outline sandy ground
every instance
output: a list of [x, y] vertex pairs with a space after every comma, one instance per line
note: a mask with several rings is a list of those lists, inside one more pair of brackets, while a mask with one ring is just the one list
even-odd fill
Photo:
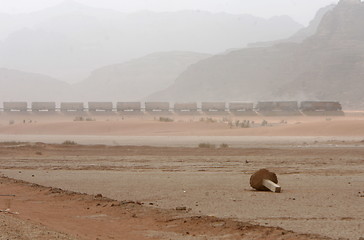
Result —
[[34, 239], [41, 240], [55, 239], [66, 240], [75, 240], [75, 238], [66, 235], [66, 234], [55, 232], [47, 228], [40, 224], [36, 224], [29, 221], [19, 219], [8, 215], [0, 214], [0, 230], [1, 228], [0, 240], [7, 240], [11, 239], [22, 240], [30, 240]]
[[[225, 239], [322, 239], [326, 237], [358, 240], [364, 233], [364, 115], [360, 112], [342, 117], [323, 116], [319, 117], [205, 116], [166, 116], [175, 122], [160, 122], [158, 116], [111, 116], [100, 114], [92, 117], [91, 121], [74, 121], [77, 116], [53, 114], [10, 114], [0, 113], [0, 147], [0, 174], [40, 185], [90, 194], [101, 194], [115, 205], [101, 203], [92, 196], [69, 193], [5, 179], [1, 179], [0, 196], [4, 192], [18, 196], [9, 200], [0, 197], [0, 209], [8, 208], [11, 201], [11, 209], [21, 214], [14, 216], [0, 213], [0, 223], [1, 239]], [[251, 173], [261, 168], [267, 168], [276, 172], [283, 190], [280, 194], [253, 191], [248, 184]], [[250, 121], [250, 128], [237, 128], [235, 122]], [[213, 143], [217, 148], [196, 148], [199, 143]], [[60, 144], [68, 140], [89, 146]], [[229, 144], [230, 148], [218, 148], [221, 143]], [[185, 207], [188, 211], [175, 211], [176, 207]], [[119, 204], [126, 201], [137, 202], [141, 204]], [[263, 120], [268, 122], [267, 126], [260, 126]], [[297, 234], [317, 234], [321, 236], [305, 235]]]
[[[245, 116], [236, 117], [232, 116], [167, 116], [175, 122], [163, 122], [159, 121], [160, 116], [127, 117], [119, 116], [95, 116], [89, 117], [96, 121], [74, 121], [77, 117], [73, 116], [51, 115], [15, 115], [3, 113], [0, 118], [0, 135], [49, 135], [118, 136], [226, 136], [288, 136], [292, 137], [297, 136], [316, 136], [320, 137], [324, 136], [359, 137], [364, 137], [364, 116], [330, 117], [305, 117], [301, 116], [283, 117]], [[236, 127], [236, 120], [240, 123], [244, 121], [249, 121], [249, 128], [240, 128]], [[261, 126], [263, 121], [267, 122], [267, 126]]]
[[[76, 193], [55, 188], [48, 188], [11, 179], [0, 178], [0, 187], [1, 191], [11, 191], [17, 195], [11, 201], [11, 207], [20, 211], [16, 218], [8, 215], [0, 216], [1, 237], [10, 236], [10, 239], [123, 239], [133, 240], [160, 239], [192, 240], [221, 239], [280, 239], [284, 240], [293, 239], [303, 240], [314, 239], [328, 239], [316, 235], [298, 234], [278, 228], [257, 226], [232, 220], [190, 214], [188, 210], [163, 210], [155, 208], [148, 203], [148, 207], [139, 202], [117, 201], [106, 198], [100, 195], [94, 196]], [[68, 235], [49, 231], [49, 227], [68, 233]], [[33, 224], [34, 220], [40, 224]], [[31, 218], [32, 222], [25, 219]]]
[[[149, 147], [73, 146], [37, 144], [2, 144], [0, 150], [1, 173], [7, 176], [43, 185], [92, 194], [99, 194], [120, 201], [135, 201], [154, 209], [173, 209], [184, 206], [192, 216], [212, 216], [220, 219], [234, 219], [234, 221], [277, 227], [303, 234], [317, 234], [335, 239], [344, 238], [356, 240], [364, 236], [364, 201], [364, 142], [337, 142], [332, 146], [322, 145], [299, 147], [294, 145], [247, 148], [217, 149]], [[252, 191], [249, 185], [249, 177], [254, 171], [264, 167], [277, 172], [283, 190], [281, 194]], [[54, 230], [71, 234], [82, 234], [81, 229], [73, 232], [67, 226], [59, 227], [55, 223], [47, 225], [48, 220], [30, 217], [34, 221], [44, 224]], [[164, 235], [157, 235], [166, 230], [163, 226], [159, 229], [154, 229], [152, 224], [145, 227], [155, 233], [156, 239], [169, 239]], [[220, 235], [215, 239], [236, 239], [231, 235]], [[278, 237], [274, 235], [266, 235], [267, 239], [282, 239], [282, 234]], [[254, 233], [248, 239], [264, 239]], [[19, 203], [19, 209], [13, 209], [20, 212], [24, 211]], [[150, 236], [145, 234], [144, 228], [142, 236]], [[71, 206], [78, 205], [71, 202]], [[170, 239], [179, 239], [169, 236]]]

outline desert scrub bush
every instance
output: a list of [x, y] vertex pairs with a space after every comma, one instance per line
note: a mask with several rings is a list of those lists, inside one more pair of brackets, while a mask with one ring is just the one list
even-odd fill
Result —
[[87, 121], [96, 121], [96, 119], [94, 118], [88, 117], [84, 120]]
[[227, 149], [225, 148], [229, 148], [229, 145], [225, 143], [221, 143], [223, 144], [220, 144], [220, 148]]
[[212, 118], [206, 118], [206, 122], [209, 123], [215, 123], [218, 121]]
[[250, 121], [248, 120], [244, 120], [240, 125], [241, 128], [250, 128]]
[[200, 148], [207, 148], [212, 149], [216, 148], [216, 145], [208, 143], [201, 143], [197, 146]]
[[81, 116], [76, 116], [73, 121], [84, 121], [84, 118]]
[[67, 140], [63, 142], [62, 145], [77, 145], [77, 143], [75, 141]]
[[267, 126], [268, 125], [268, 121], [264, 120], [263, 120], [261, 124], [261, 126]]
[[173, 122], [174, 120], [168, 117], [160, 117], [159, 120], [161, 122]]

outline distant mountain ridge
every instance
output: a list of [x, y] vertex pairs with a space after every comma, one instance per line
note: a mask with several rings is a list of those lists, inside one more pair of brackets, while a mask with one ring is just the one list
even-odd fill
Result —
[[156, 91], [161, 90], [172, 84], [179, 74], [186, 70], [188, 66], [192, 65], [203, 59], [211, 55], [191, 52], [163, 52], [148, 55], [141, 58], [131, 60], [125, 63], [110, 65], [94, 70], [88, 78], [81, 82], [76, 84], [68, 84], [45, 75], [2, 68], [0, 70], [0, 101], [81, 101], [85, 102], [90, 101], [140, 101], [146, 96]]
[[276, 17], [269, 19], [265, 19], [248, 15], [235, 15], [223, 13], [211, 13], [199, 11], [184, 11], [169, 13], [142, 12], [127, 14], [115, 11], [88, 7], [73, 1], [66, 1], [60, 5], [40, 11], [28, 14], [10, 15], [0, 15], [0, 67], [31, 72], [40, 72], [65, 81], [74, 82], [81, 81], [93, 70], [103, 66], [127, 61], [155, 52], [178, 51], [201, 52], [211, 54], [219, 53], [231, 48], [241, 48], [250, 42], [267, 41], [288, 37], [303, 27], [287, 16]]
[[348, 107], [364, 107], [364, 96], [361, 92], [364, 88], [364, 29], [361, 25], [364, 21], [364, 4], [359, 0], [341, 0], [334, 9], [326, 13], [319, 25], [316, 34], [301, 43], [284, 43], [275, 45], [271, 47], [251, 48], [229, 52], [206, 59], [192, 66], [182, 73], [173, 85], [167, 89], [150, 96], [149, 100], [171, 100], [175, 101], [202, 100], [256, 100], [338, 100]]
[[211, 56], [212, 55], [188, 52], [163, 52], [149, 55], [123, 63], [103, 67], [92, 72], [90, 76], [85, 80], [73, 86], [74, 91], [79, 94], [73, 98], [80, 100], [86, 100], [101, 101], [105, 100], [112, 101], [118, 100], [123, 101], [139, 101], [153, 92], [161, 90], [171, 85], [177, 77], [191, 65], [195, 64], [201, 60]]
[[0, 101], [59, 101], [65, 98], [72, 91], [70, 85], [45, 75], [14, 70], [2, 68], [0, 68]]
[[274, 45], [276, 44], [289, 42], [287, 43], [300, 43], [304, 41], [306, 39], [314, 35], [317, 31], [322, 19], [323, 18], [325, 14], [334, 9], [336, 5], [332, 4], [332, 5], [327, 6], [320, 9], [316, 14], [314, 18], [310, 23], [309, 26], [302, 29], [297, 32], [290, 37], [286, 39], [282, 39], [274, 41], [266, 42], [250, 43], [249, 42], [248, 47], [269, 47]]

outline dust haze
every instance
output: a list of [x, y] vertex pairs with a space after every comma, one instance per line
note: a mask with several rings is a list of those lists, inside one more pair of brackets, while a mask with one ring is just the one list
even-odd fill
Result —
[[364, 27], [364, 3], [359, 0], [273, 0], [184, 0], [119, 1], [115, 0], [0, 0], [0, 239], [70, 239], [187, 240], [220, 239], [243, 240], [259, 239], [282, 240], [337, 239], [364, 240], [363, 200], [364, 196]]

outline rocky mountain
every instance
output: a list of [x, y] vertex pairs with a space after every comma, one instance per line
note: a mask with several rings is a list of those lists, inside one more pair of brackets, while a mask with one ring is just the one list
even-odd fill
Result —
[[106, 100], [113, 101], [133, 101], [140, 100], [152, 93], [163, 89], [172, 84], [177, 77], [190, 66], [211, 55], [188, 52], [164, 52], [162, 53], [156, 53], [152, 54], [120, 64], [116, 64], [104, 67], [96, 70], [85, 80], [77, 84], [73, 85], [74, 90], [77, 94], [74, 99], [86, 101], [92, 99], [93, 101], [97, 100], [102, 101]]
[[43, 73], [70, 82], [76, 82], [86, 78], [90, 71], [99, 67], [127, 61], [155, 52], [174, 51], [182, 51], [201, 52], [212, 54], [222, 52], [230, 48], [244, 47], [248, 42], [269, 41], [288, 37], [303, 27], [287, 16], [282, 16], [265, 19], [248, 15], [237, 15], [222, 13], [212, 13], [200, 11], [160, 12], [142, 12], [127, 14], [109, 10], [92, 8], [69, 0], [60, 5], [30, 14], [0, 15], [0, 67]]
[[290, 99], [299, 100], [338, 100], [348, 107], [363, 107], [364, 97], [362, 93], [364, 86], [364, 29], [362, 25], [364, 18], [364, 4], [359, 0], [341, 0], [333, 10], [326, 13], [319, 25], [316, 34], [301, 43], [283, 43], [268, 47], [243, 49], [215, 56], [202, 61], [188, 68], [188, 70], [181, 74], [173, 85], [167, 89], [153, 95], [148, 99], [159, 100], [259, 100], [286, 100]]
[[0, 70], [0, 101], [19, 101], [23, 100], [32, 101], [127, 101], [134, 101], [141, 100], [146, 96], [152, 93], [163, 89], [172, 84], [177, 77], [191, 65], [211, 56], [212, 55], [188, 52], [164, 52], [152, 54], [123, 63], [106, 66], [93, 71], [88, 78], [81, 82], [76, 84], [68, 84], [64, 82], [45, 75], [2, 68]]
[[248, 47], [270, 47], [277, 44], [282, 43], [300, 43], [304, 41], [306, 39], [312, 36], [316, 33], [319, 26], [323, 17], [330, 11], [333, 10], [336, 5], [332, 4], [332, 5], [327, 6], [320, 9], [316, 14], [314, 18], [310, 23], [308, 27], [303, 28], [294, 34], [290, 37], [289, 38], [266, 42], [250, 43], [249, 42]]
[[72, 91], [69, 85], [63, 82], [57, 80], [51, 77], [39, 74], [32, 73], [2, 68], [0, 68], [0, 101], [53, 101], [68, 100], [64, 98], [66, 98]]

